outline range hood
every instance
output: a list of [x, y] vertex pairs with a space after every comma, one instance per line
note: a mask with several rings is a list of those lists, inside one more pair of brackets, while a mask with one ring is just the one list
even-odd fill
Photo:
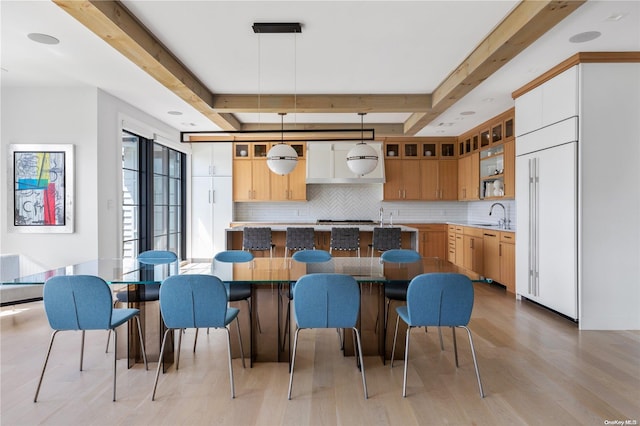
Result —
[[356, 142], [310, 142], [307, 144], [306, 179], [306, 184], [325, 184], [329, 183], [334, 184], [366, 184], [385, 183], [384, 162], [384, 158], [382, 154], [382, 143], [373, 141], [367, 143], [374, 148], [378, 154], [378, 163], [374, 171], [364, 176], [358, 176], [349, 169], [346, 161], [347, 153], [355, 146]]

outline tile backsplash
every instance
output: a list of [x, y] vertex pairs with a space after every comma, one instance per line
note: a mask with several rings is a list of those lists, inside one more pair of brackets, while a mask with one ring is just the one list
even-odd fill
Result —
[[[454, 201], [432, 202], [417, 201], [395, 202], [383, 201], [383, 184], [316, 184], [307, 186], [307, 202], [234, 203], [234, 221], [243, 222], [314, 222], [320, 219], [342, 220], [347, 219], [370, 219], [378, 222], [380, 208], [383, 208], [384, 220], [387, 224], [392, 216], [394, 223], [464, 221], [493, 223], [502, 218], [502, 208], [495, 208], [492, 217], [488, 214], [493, 201], [461, 202]], [[515, 200], [502, 200], [501, 202], [505, 207], [512, 226], [515, 227]]]

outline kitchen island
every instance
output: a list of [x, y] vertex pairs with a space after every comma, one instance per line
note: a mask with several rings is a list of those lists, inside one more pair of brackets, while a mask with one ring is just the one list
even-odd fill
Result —
[[[275, 246], [273, 255], [277, 257], [283, 257], [286, 239], [286, 229], [289, 227], [314, 227], [315, 235], [316, 249], [321, 249], [329, 251], [331, 227], [358, 227], [360, 231], [360, 250], [362, 255], [366, 255], [372, 242], [373, 228], [381, 226], [375, 223], [347, 222], [325, 223], [321, 224], [315, 223], [291, 223], [287, 224], [279, 223], [239, 223], [235, 222], [231, 227], [226, 229], [226, 245], [227, 249], [242, 249], [242, 233], [245, 227], [270, 227], [272, 231], [272, 241]], [[419, 250], [418, 229], [404, 225], [392, 225], [401, 228], [402, 248]], [[334, 256], [348, 256], [350, 253], [334, 252]], [[256, 251], [253, 255], [260, 256], [268, 255], [268, 252], [261, 253]], [[384, 224], [383, 227], [389, 227], [389, 224]]]

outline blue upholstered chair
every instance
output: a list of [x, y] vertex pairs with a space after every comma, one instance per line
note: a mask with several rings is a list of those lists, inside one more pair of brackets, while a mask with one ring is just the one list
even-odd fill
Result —
[[294, 312], [297, 325], [294, 341], [293, 352], [288, 394], [288, 399], [291, 399], [291, 395], [298, 337], [301, 330], [308, 328], [352, 328], [354, 335], [354, 346], [359, 358], [365, 399], [368, 399], [364, 366], [361, 347], [360, 334], [356, 326], [360, 308], [360, 289], [356, 279], [349, 275], [339, 274], [310, 274], [302, 277], [298, 280], [294, 289]]
[[456, 327], [464, 328], [468, 335], [479, 388], [480, 396], [484, 397], [471, 331], [467, 326], [469, 322], [474, 302], [474, 289], [471, 281], [466, 275], [451, 273], [430, 273], [417, 276], [410, 282], [407, 293], [407, 304], [396, 308], [398, 315], [396, 323], [391, 361], [392, 368], [399, 321], [401, 318], [408, 326], [406, 337], [404, 374], [403, 391], [403, 397], [406, 396], [407, 370], [409, 353], [410, 332], [413, 327], [429, 326], [446, 327], [451, 327], [453, 331], [453, 337], [456, 367], [458, 367], [458, 357], [455, 331]]
[[[409, 283], [405, 282], [391, 282], [385, 284], [384, 291], [386, 300], [385, 309], [384, 336], [386, 340], [386, 332], [388, 324], [388, 319], [391, 301], [405, 302]], [[396, 263], [400, 264], [405, 263], [412, 263], [420, 261], [422, 259], [420, 254], [416, 250], [402, 249], [392, 249], [384, 252], [381, 256], [381, 261], [388, 263]], [[444, 345], [440, 328], [438, 330], [441, 348], [444, 351]]]
[[[138, 288], [134, 298], [130, 298], [131, 294], [127, 289], [122, 290], [117, 292], [114, 307], [118, 303], [141, 302], [158, 301], [160, 284], [148, 284]], [[178, 258], [174, 252], [162, 250], [149, 250], [141, 253], [137, 256], [138, 262], [143, 265], [159, 265], [177, 262]], [[110, 339], [110, 333], [109, 331], [105, 353], [108, 352], [108, 348]]]
[[[227, 293], [224, 285], [220, 279], [211, 275], [189, 274], [171, 276], [164, 280], [160, 289], [160, 307], [164, 323], [167, 328], [163, 337], [159, 359], [162, 360], [168, 334], [173, 330], [179, 330], [177, 369], [178, 369], [182, 330], [188, 328], [224, 328], [227, 334], [228, 355], [231, 391], [231, 398], [235, 397], [231, 351], [229, 325], [232, 321], [236, 320], [238, 335], [243, 366], [244, 368], [244, 358], [239, 324], [237, 318], [240, 309], [228, 307], [227, 302]], [[153, 388], [152, 400], [154, 400], [162, 362], [159, 361]]]
[[[307, 267], [307, 273], [312, 273], [315, 265], [324, 264], [332, 260], [332, 255], [328, 252], [324, 250], [307, 249], [295, 252], [292, 257], [294, 261], [307, 264], [312, 264]], [[289, 285], [287, 309], [285, 317], [285, 321], [286, 327], [284, 331], [282, 346], [283, 352], [285, 348], [287, 334], [290, 333], [290, 303], [293, 298], [293, 290], [295, 286], [295, 282], [291, 282]], [[322, 272], [328, 272], [327, 270]]]
[[[250, 301], [251, 295], [251, 283], [234, 283], [224, 282], [225, 289], [226, 289], [229, 302], [239, 301], [243, 300], [247, 302], [248, 308], [249, 321], [251, 321], [252, 306]], [[255, 258], [251, 252], [240, 250], [228, 250], [217, 253], [214, 257], [214, 261], [225, 263], [244, 263], [252, 261]], [[196, 333], [194, 341], [194, 353], [196, 348], [198, 334], [196, 329]], [[260, 329], [259, 318], [257, 321], [259, 330]]]
[[[83, 368], [83, 358], [85, 334], [85, 330], [113, 330], [116, 334], [116, 328], [133, 318], [137, 320], [137, 325], [145, 368], [147, 368], [147, 362], [141, 330], [138, 309], [114, 309], [111, 290], [106, 282], [99, 277], [88, 275], [75, 275], [71, 276], [55, 276], [50, 278], [45, 282], [43, 292], [44, 307], [50, 326], [54, 331], [51, 336], [50, 342], [33, 402], [37, 401], [44, 374], [55, 337], [59, 331], [76, 330], [82, 331], [82, 338], [80, 360], [80, 372]], [[117, 337], [115, 341], [114, 358], [113, 401], [116, 400]]]

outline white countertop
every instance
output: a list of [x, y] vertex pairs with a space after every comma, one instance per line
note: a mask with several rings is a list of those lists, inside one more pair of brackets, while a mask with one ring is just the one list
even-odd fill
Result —
[[[286, 231], [286, 228], [291, 227], [311, 227], [318, 232], [330, 232], [332, 227], [355, 227], [359, 228], [361, 232], [373, 232], [373, 228], [379, 226], [379, 224], [323, 224], [307, 223], [285, 224], [277, 224], [269, 223], [261, 224], [253, 222], [251, 224], [247, 223], [247, 226], [256, 227], [270, 227], [274, 231]], [[402, 232], [417, 232], [419, 231], [415, 228], [399, 224], [394, 224], [393, 227], [400, 227]], [[241, 225], [236, 227], [227, 228], [227, 231], [243, 231], [245, 226]], [[384, 227], [388, 227], [390, 225], [385, 224]]]

